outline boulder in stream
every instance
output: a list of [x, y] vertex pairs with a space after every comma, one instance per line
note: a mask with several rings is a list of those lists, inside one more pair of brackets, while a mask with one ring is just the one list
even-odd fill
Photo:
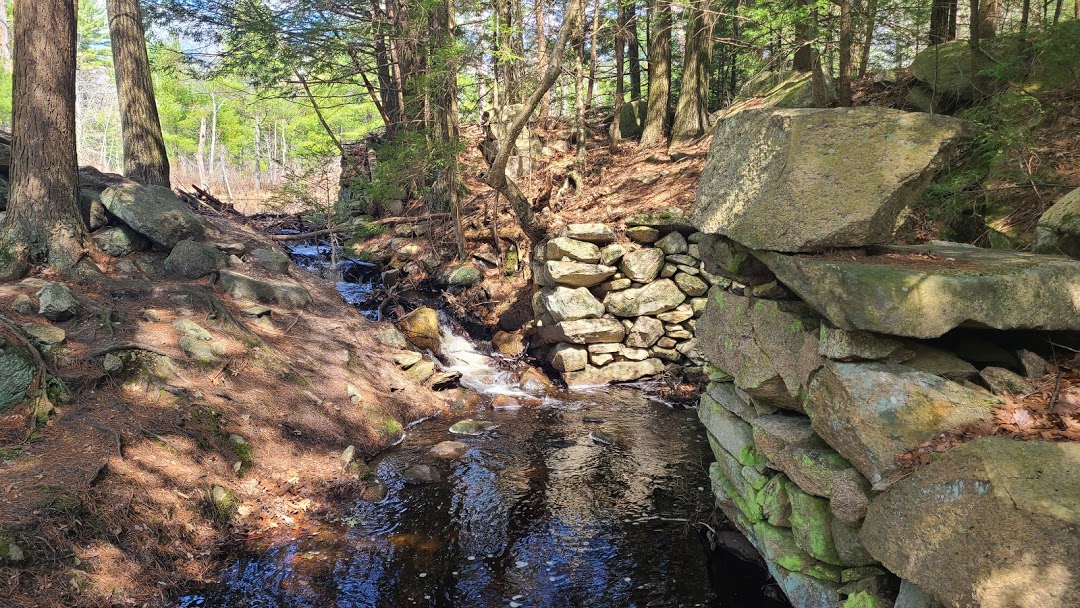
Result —
[[457, 422], [450, 426], [448, 430], [452, 434], [466, 436], [478, 436], [494, 430], [498, 428], [497, 424], [490, 421], [470, 419], [465, 419]]
[[437, 353], [441, 351], [441, 333], [437, 311], [429, 307], [422, 307], [416, 309], [401, 319], [398, 324], [401, 331], [409, 342], [422, 349]]
[[440, 459], [455, 459], [460, 457], [466, 453], [469, 448], [468, 444], [461, 442], [448, 440], [439, 443], [432, 447], [428, 453], [433, 457]]

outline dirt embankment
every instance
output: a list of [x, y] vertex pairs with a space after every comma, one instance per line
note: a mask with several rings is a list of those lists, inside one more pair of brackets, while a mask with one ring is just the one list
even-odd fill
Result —
[[[384, 345], [386, 334], [342, 301], [331, 284], [292, 266], [288, 273], [311, 293], [314, 302], [301, 310], [254, 310], [215, 289], [212, 280], [182, 282], [151, 279], [140, 268], [159, 265], [164, 254], [149, 252], [115, 262], [97, 284], [69, 285], [80, 303], [75, 319], [52, 323], [37, 314], [37, 292], [44, 281], [62, 281], [42, 270], [23, 282], [0, 284], [0, 311], [5, 331], [20, 331], [28, 323], [65, 331], [64, 339], [43, 357], [54, 379], [47, 384], [56, 410], [32, 432], [27, 407], [15, 407], [0, 419], [5, 440], [0, 451], [0, 540], [7, 563], [0, 562], [0, 604], [6, 607], [162, 605], [195, 582], [213, 579], [236, 543], [256, 545], [290, 533], [297, 523], [340, 497], [357, 496], [359, 480], [339, 462], [344, 447], [355, 444], [360, 457], [373, 454], [398, 438], [404, 424], [442, 409], [442, 401], [427, 389], [412, 384], [392, 362], [398, 350]], [[246, 250], [273, 246], [266, 237], [229, 219], [210, 218], [228, 242], [243, 244]], [[200, 331], [195, 339], [213, 354], [200, 363], [181, 342]], [[12, 564], [11, 542], [24, 559]]]

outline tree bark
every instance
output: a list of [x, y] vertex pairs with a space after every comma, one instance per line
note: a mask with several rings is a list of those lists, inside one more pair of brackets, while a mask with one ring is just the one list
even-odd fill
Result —
[[651, 35], [648, 50], [649, 54], [648, 71], [649, 78], [647, 114], [640, 143], [641, 147], [654, 146], [665, 142], [667, 134], [668, 111], [670, 98], [671, 72], [671, 8], [669, 0], [652, 0], [650, 8], [650, 21]]
[[208, 188], [205, 162], [206, 132], [207, 127], [205, 116], [201, 118], [197, 148], [196, 153], [196, 163], [200, 185], [204, 189]]
[[1000, 8], [999, 4], [999, 0], [982, 0], [981, 2], [973, 3], [973, 6], [978, 6], [978, 11], [973, 13], [973, 15], [978, 15], [978, 35], [980, 39], [989, 39], [995, 37], [997, 32], [998, 14]]
[[17, 278], [27, 272], [30, 264], [45, 263], [64, 272], [75, 270], [88, 253], [88, 237], [78, 204], [78, 172], [75, 142], [76, 0], [17, 0], [14, 7], [18, 17], [15, 27], [13, 90], [13, 121], [9, 200], [6, 217], [0, 233], [0, 280]]
[[627, 54], [628, 69], [630, 78], [630, 100], [637, 100], [642, 98], [641, 64], [640, 59], [640, 46], [638, 38], [637, 0], [626, 0], [627, 20], [627, 29], [626, 38], [628, 43]]
[[586, 91], [592, 87], [585, 84], [584, 56], [584, 31], [581, 31], [582, 44], [577, 47], [575, 55], [575, 109], [574, 126], [576, 137], [576, 149], [574, 170], [581, 172], [584, 168], [586, 163], [586, 146], [587, 142], [586, 123]]
[[837, 87], [838, 103], [841, 107], [852, 107], [852, 47], [854, 43], [854, 26], [852, 14], [852, 0], [840, 0], [839, 60], [838, 81]]
[[514, 182], [506, 177], [506, 167], [512, 152], [514, 143], [535, 110], [544, 94], [555, 84], [561, 72], [567, 46], [572, 36], [577, 35], [583, 16], [583, 0], [569, 0], [558, 36], [551, 51], [548, 66], [537, 87], [525, 102], [500, 140], [498, 152], [486, 176], [486, 183], [491, 187], [506, 197], [519, 222], [523, 231], [534, 246], [547, 238], [548, 228], [536, 218], [529, 201]]
[[806, 72], [813, 70], [813, 48], [811, 42], [815, 36], [815, 26], [811, 6], [811, 0], [797, 0], [796, 5], [805, 13], [798, 16], [795, 24], [796, 40], [797, 47], [793, 59], [793, 69], [797, 71]]
[[860, 50], [861, 50], [858, 74], [860, 77], [864, 76], [868, 73], [870, 61], [870, 55], [873, 39], [874, 31], [876, 27], [878, 6], [878, 0], [866, 0], [866, 11], [864, 27], [864, 34]]
[[[544, 0], [535, 0], [535, 28], [537, 44], [538, 60], [538, 69], [541, 74], [546, 71], [547, 59], [547, 47], [546, 32], [544, 12]], [[538, 117], [540, 124], [546, 126], [550, 112], [550, 95], [546, 93], [542, 98], [540, 104]]]
[[610, 132], [610, 136], [613, 143], [618, 144], [622, 137], [621, 130], [621, 115], [624, 104], [625, 91], [624, 74], [625, 65], [624, 52], [627, 41], [628, 18], [626, 8], [627, 2], [619, 2], [618, 7], [618, 13], [617, 26], [615, 34], [615, 53], [616, 75], [614, 99], [613, 120]]
[[599, 28], [600, 16], [601, 9], [600, 0], [595, 0], [594, 9], [590, 39], [590, 57], [589, 78], [586, 99], [586, 107], [593, 107], [595, 84], [597, 69], [597, 52], [596, 47]]
[[934, 45], [943, 43], [952, 40], [955, 32], [955, 27], [950, 33], [950, 25], [952, 17], [955, 13], [957, 0], [932, 0], [930, 17], [929, 44]]
[[672, 131], [672, 144], [699, 137], [710, 129], [708, 106], [709, 86], [713, 45], [713, 32], [717, 19], [717, 12], [711, 9], [711, 0], [695, 0], [688, 10], [683, 76]]
[[107, 11], [122, 127], [125, 176], [143, 184], [169, 187], [170, 183], [170, 169], [155, 99], [139, 0], [107, 0]]

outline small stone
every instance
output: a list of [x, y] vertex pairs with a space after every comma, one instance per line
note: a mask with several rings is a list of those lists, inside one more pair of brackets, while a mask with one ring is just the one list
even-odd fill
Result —
[[653, 228], [645, 226], [635, 226], [627, 229], [625, 234], [631, 241], [642, 244], [650, 244], [654, 243], [659, 239], [660, 235], [659, 231]]
[[1025, 395], [1034, 392], [1034, 388], [1029, 381], [1022, 376], [1004, 368], [996, 367], [986, 367], [978, 373], [983, 380], [990, 388], [993, 393], [997, 395]]
[[600, 263], [609, 266], [613, 266], [620, 261], [627, 251], [626, 247], [620, 244], [610, 244], [600, 250]]
[[350, 445], [345, 448], [340, 456], [340, 462], [343, 468], [347, 468], [355, 459], [356, 453], [356, 449], [354, 445]]
[[693, 303], [684, 303], [670, 311], [658, 314], [657, 318], [665, 323], [679, 324], [690, 319], [694, 316]]
[[33, 303], [29, 296], [25, 294], [19, 294], [13, 301], [11, 306], [13, 310], [22, 315], [29, 315], [33, 314]]
[[414, 485], [436, 483], [442, 480], [442, 477], [438, 470], [429, 465], [423, 464], [416, 464], [409, 467], [403, 471], [402, 477], [407, 484]]
[[664, 252], [656, 248], [645, 248], [625, 254], [621, 259], [620, 270], [630, 280], [641, 283], [648, 283], [654, 280], [664, 265]]
[[125, 225], [104, 228], [93, 233], [92, 239], [99, 249], [114, 257], [123, 257], [135, 252], [144, 250], [149, 248], [150, 242], [139, 233], [126, 226]]
[[188, 240], [181, 240], [172, 250], [164, 262], [166, 276], [182, 279], [197, 279], [208, 275], [222, 267], [225, 262], [225, 256], [219, 249], [204, 243]]
[[498, 425], [492, 422], [484, 420], [464, 419], [453, 424], [449, 429], [450, 434], [469, 436], [477, 436], [497, 429]]
[[590, 363], [598, 367], [606, 365], [614, 360], [614, 355], [605, 353], [595, 354], [590, 353], [589, 358]]
[[659, 320], [655, 318], [642, 316], [637, 318], [627, 336], [625, 342], [627, 346], [639, 348], [648, 348], [654, 345], [663, 336], [664, 332], [663, 323]]
[[662, 268], [659, 274], [660, 278], [668, 279], [674, 277], [678, 272], [678, 267], [673, 264], [665, 264]]
[[1046, 373], [1048, 366], [1047, 361], [1037, 354], [1029, 350], [1021, 349], [1017, 354], [1026, 377], [1030, 379], [1035, 379], [1043, 377]]
[[604, 244], [613, 242], [616, 237], [615, 232], [611, 227], [601, 223], [579, 223], [575, 224], [569, 224], [564, 227], [560, 233], [560, 236], [596, 244]]
[[688, 245], [687, 242], [680, 232], [673, 231], [668, 234], [656, 242], [656, 247], [662, 250], [666, 254], [686, 254]]
[[64, 284], [49, 282], [37, 292], [39, 303], [38, 313], [50, 321], [59, 322], [70, 320], [74, 317], [79, 309], [79, 304], [69, 288]]
[[252, 262], [257, 266], [274, 275], [284, 275], [288, 273], [290, 258], [282, 252], [270, 249], [255, 249], [250, 254]]
[[42, 347], [46, 352], [65, 341], [66, 337], [66, 332], [61, 328], [41, 325], [33, 323], [26, 323], [21, 326], [23, 331]]
[[460, 457], [466, 453], [469, 448], [468, 444], [456, 441], [444, 441], [437, 444], [430, 449], [428, 453], [433, 457], [441, 459], [455, 459]]

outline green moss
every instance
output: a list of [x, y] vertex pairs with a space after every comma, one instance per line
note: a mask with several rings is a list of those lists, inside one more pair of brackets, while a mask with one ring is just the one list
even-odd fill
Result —
[[234, 493], [229, 489], [219, 485], [215, 485], [207, 490], [207, 497], [208, 509], [211, 517], [219, 523], [227, 523], [234, 515], [238, 507], [238, 501]]
[[832, 536], [830, 521], [831, 517], [828, 500], [807, 494], [796, 483], [788, 482], [785, 486], [791, 505], [791, 525], [796, 544], [802, 549], [815, 558], [833, 564], [841, 564]]

